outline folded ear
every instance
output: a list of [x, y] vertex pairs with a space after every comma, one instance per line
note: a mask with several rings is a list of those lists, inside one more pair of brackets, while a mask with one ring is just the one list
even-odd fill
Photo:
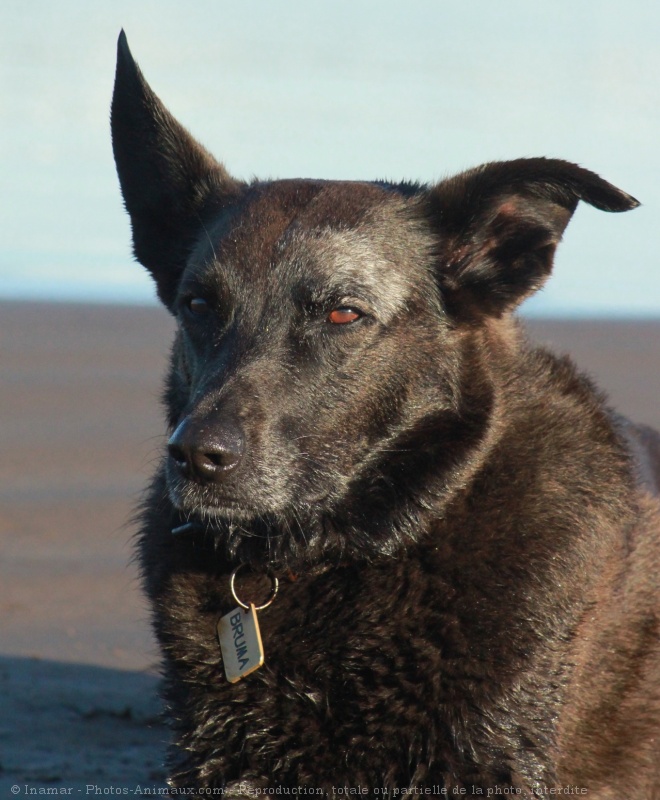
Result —
[[180, 276], [193, 243], [202, 231], [205, 217], [228, 201], [240, 185], [172, 116], [147, 84], [132, 56], [123, 30], [119, 36], [116, 75], [111, 114], [111, 124], [114, 155], [126, 208], [131, 218], [135, 256], [151, 273], [156, 281], [159, 297], [168, 307], [172, 303]]
[[513, 308], [542, 285], [551, 272], [554, 251], [580, 199], [604, 211], [626, 211], [639, 205], [638, 201], [591, 172], [571, 163], [542, 158], [490, 163], [451, 178], [428, 190], [427, 201], [432, 225], [439, 239], [438, 276], [444, 301], [449, 314], [468, 321], [477, 321], [485, 316], [499, 316]]

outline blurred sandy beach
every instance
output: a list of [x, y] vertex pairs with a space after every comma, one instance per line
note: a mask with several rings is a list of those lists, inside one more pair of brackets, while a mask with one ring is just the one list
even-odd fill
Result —
[[[162, 786], [160, 762], [168, 732], [158, 719], [159, 707], [155, 697], [157, 657], [132, 558], [130, 517], [163, 444], [159, 402], [160, 384], [173, 327], [166, 313], [158, 308], [0, 302], [1, 423], [0, 432], [0, 587], [0, 795], [7, 796], [15, 784], [24, 795], [26, 787], [109, 787]], [[534, 339], [571, 353], [608, 393], [613, 406], [634, 420], [660, 427], [660, 321], [536, 321], [527, 325]]]

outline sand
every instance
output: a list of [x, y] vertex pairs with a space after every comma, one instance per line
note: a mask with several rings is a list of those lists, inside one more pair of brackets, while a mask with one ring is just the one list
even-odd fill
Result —
[[[157, 652], [148, 626], [148, 610], [140, 594], [135, 565], [131, 561], [131, 514], [164, 444], [158, 396], [173, 324], [161, 309], [0, 302], [0, 362], [2, 366], [0, 452], [0, 797], [20, 796], [39, 788], [71, 789], [73, 795], [106, 796], [111, 790], [128, 789], [131, 795], [163, 786], [162, 758], [168, 734], [160, 720], [157, 696]], [[563, 352], [571, 352], [608, 393], [613, 405], [633, 419], [660, 426], [660, 322], [543, 321], [530, 324], [533, 337]]]

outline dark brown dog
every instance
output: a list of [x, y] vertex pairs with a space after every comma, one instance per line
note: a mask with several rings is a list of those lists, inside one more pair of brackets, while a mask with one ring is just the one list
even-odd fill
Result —
[[[121, 34], [112, 117], [114, 152], [138, 258], [153, 275], [162, 301], [179, 322], [166, 394], [171, 440], [145, 505], [139, 552], [156, 631], [164, 653], [165, 695], [176, 736], [170, 763], [171, 786], [249, 793], [478, 794], [580, 794], [596, 798], [654, 798], [660, 789], [659, 508], [649, 493], [639, 489], [627, 439], [639, 433], [609, 413], [600, 394], [568, 361], [526, 344], [511, 311], [549, 276], [556, 246], [579, 200], [610, 212], [635, 208], [636, 200], [577, 165], [541, 158], [488, 164], [433, 186], [295, 180], [245, 183], [233, 179], [170, 115], [143, 79]], [[241, 564], [234, 591], [240, 601], [262, 603], [279, 577], [279, 593], [260, 617], [265, 665], [235, 684], [228, 682], [215, 628], [227, 613], [238, 660], [250, 661], [229, 578]]]

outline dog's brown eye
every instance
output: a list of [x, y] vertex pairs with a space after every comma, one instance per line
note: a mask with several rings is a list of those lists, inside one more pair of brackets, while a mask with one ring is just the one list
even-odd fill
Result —
[[362, 313], [350, 307], [341, 307], [331, 311], [327, 317], [327, 321], [334, 324], [345, 324], [354, 322], [362, 316]]
[[187, 301], [186, 305], [191, 314], [195, 316], [201, 316], [207, 313], [209, 309], [209, 303], [204, 298], [198, 297], [192, 297]]

